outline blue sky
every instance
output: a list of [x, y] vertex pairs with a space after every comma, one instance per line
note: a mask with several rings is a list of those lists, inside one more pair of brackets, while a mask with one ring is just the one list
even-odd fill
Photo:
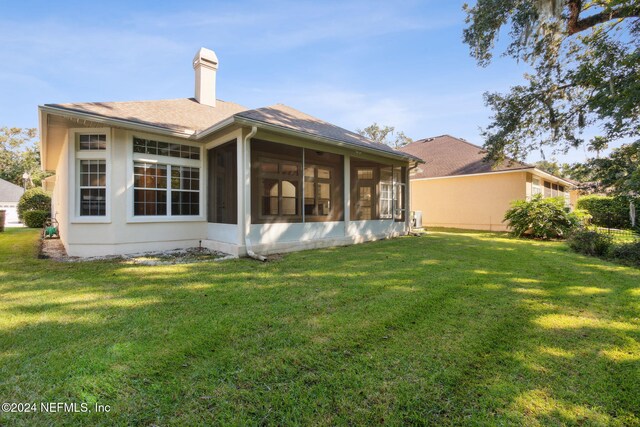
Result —
[[[37, 127], [37, 106], [45, 103], [163, 99], [193, 96], [192, 57], [201, 46], [216, 50], [220, 63], [217, 81], [218, 98], [254, 108], [281, 102], [354, 131], [375, 122], [393, 126], [415, 139], [448, 133], [481, 145], [480, 128], [489, 124], [490, 110], [483, 105], [482, 92], [503, 91], [522, 80], [523, 66], [510, 59], [498, 57], [489, 68], [478, 68], [461, 39], [465, 21], [461, 1], [252, 1], [100, 1], [25, 1], [17, 2], [4, 1], [0, 5], [0, 126]], [[556, 157], [562, 161], [582, 161], [588, 153], [581, 149]], [[535, 152], [527, 160], [539, 160], [541, 155]]]

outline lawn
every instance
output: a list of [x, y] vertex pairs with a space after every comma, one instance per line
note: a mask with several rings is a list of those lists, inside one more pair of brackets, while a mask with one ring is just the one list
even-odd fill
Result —
[[640, 271], [572, 253], [562, 243], [515, 240], [499, 234], [439, 232], [341, 248], [299, 252], [268, 263], [245, 260], [166, 266], [144, 266], [113, 262], [60, 263], [36, 259], [37, 233], [31, 230], [10, 229], [0, 235], [0, 402], [69, 402], [110, 405], [110, 413], [60, 413], [0, 414], [0, 425], [199, 425], [203, 424], [270, 425], [468, 424], [475, 425], [640, 425]]

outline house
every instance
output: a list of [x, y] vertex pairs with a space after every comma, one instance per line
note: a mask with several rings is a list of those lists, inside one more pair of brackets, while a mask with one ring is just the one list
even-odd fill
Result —
[[412, 210], [422, 211], [423, 225], [435, 227], [447, 227], [482, 230], [507, 231], [507, 225], [502, 222], [505, 214], [513, 201], [529, 199], [536, 194], [541, 194], [545, 197], [564, 197], [568, 206], [575, 205], [577, 194], [571, 181], [550, 174], [528, 164], [511, 160], [495, 167], [483, 159], [486, 153], [482, 148], [464, 140], [447, 135], [419, 140], [402, 147], [401, 151], [421, 158], [425, 163], [414, 170], [410, 177], [411, 187], [410, 193]]
[[5, 224], [18, 224], [19, 222], [17, 211], [17, 206], [20, 199], [24, 192], [23, 188], [8, 181], [0, 179], [0, 210], [5, 210]]
[[60, 224], [62, 242], [70, 256], [95, 256], [200, 246], [241, 256], [356, 243], [405, 234], [408, 229], [408, 173], [421, 160], [281, 104], [255, 109], [216, 99], [216, 78], [218, 59], [213, 51], [203, 48], [194, 56], [195, 97], [154, 101], [47, 104], [39, 107], [43, 169], [56, 172], [45, 184], [53, 190], [52, 211]]

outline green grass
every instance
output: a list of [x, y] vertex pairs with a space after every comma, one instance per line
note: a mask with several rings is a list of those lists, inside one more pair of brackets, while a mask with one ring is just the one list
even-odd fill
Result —
[[204, 424], [331, 425], [409, 424], [474, 425], [640, 425], [640, 271], [571, 253], [563, 243], [516, 240], [500, 234], [433, 232], [422, 238], [408, 237], [341, 248], [299, 252], [265, 264], [250, 260], [163, 266], [140, 266], [112, 262], [62, 263], [36, 259], [37, 236], [35, 231], [10, 229], [0, 236], [0, 402], [81, 402], [107, 404], [112, 408], [109, 414], [0, 414], [0, 425], [200, 425]]

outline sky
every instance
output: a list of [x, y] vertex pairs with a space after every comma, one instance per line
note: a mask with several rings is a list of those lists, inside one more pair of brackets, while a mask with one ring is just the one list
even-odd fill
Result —
[[[253, 108], [282, 103], [353, 131], [374, 123], [393, 126], [415, 140], [448, 133], [482, 146], [480, 131], [490, 123], [491, 110], [483, 104], [483, 92], [506, 92], [511, 85], [523, 82], [524, 66], [509, 58], [496, 57], [488, 68], [479, 68], [462, 39], [465, 15], [460, 1], [423, 0], [419, 1], [328, 0], [222, 1], [16, 1], [0, 0], [0, 126], [37, 127], [37, 106], [47, 103], [144, 100], [192, 97], [194, 89], [193, 57], [201, 46], [214, 50], [218, 57], [217, 98]], [[594, 154], [581, 149], [554, 158], [562, 162], [581, 161]], [[526, 159], [531, 162], [542, 159], [542, 153], [533, 153]], [[548, 148], [544, 155], [548, 159], [555, 157]]]

